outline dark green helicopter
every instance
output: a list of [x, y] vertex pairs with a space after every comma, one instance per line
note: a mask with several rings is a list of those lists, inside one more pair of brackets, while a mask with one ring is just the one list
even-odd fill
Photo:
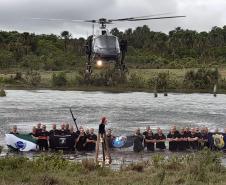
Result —
[[86, 46], [85, 47], [88, 60], [86, 64], [86, 73], [91, 75], [92, 71], [92, 65], [95, 64], [99, 67], [100, 67], [107, 63], [115, 63], [115, 67], [121, 71], [123, 72], [126, 70], [126, 66], [124, 61], [126, 52], [127, 52], [127, 40], [123, 39], [119, 41], [119, 38], [111, 34], [106, 27], [108, 25], [106, 24], [111, 24], [115, 22], [125, 22], [144, 21], [149, 20], [164, 19], [181, 18], [186, 16], [158, 16], [164, 14], [157, 14], [159, 15], [154, 15], [144, 16], [134, 17], [115, 19], [110, 19], [102, 18], [95, 20], [84, 20], [84, 22], [87, 22], [100, 25], [100, 31], [98, 34], [94, 34], [88, 37]]

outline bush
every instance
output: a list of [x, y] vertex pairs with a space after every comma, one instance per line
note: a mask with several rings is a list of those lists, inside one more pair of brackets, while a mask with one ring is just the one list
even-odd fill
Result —
[[186, 72], [184, 79], [184, 85], [188, 87], [189, 88], [198, 88], [203, 89], [213, 87], [213, 85], [218, 84], [218, 82], [220, 79], [220, 77], [218, 69], [213, 69], [201, 68], [196, 71], [192, 70]]
[[41, 80], [41, 76], [39, 72], [35, 71], [31, 71], [33, 70], [26, 72], [25, 75], [25, 81], [29, 86], [36, 87], [40, 84]]
[[[0, 90], [0, 97], [5, 97], [6, 95], [6, 93], [4, 89], [2, 87]], [[0, 150], [1, 151], [1, 147]], [[1, 153], [2, 152], [0, 152], [0, 153]]]
[[129, 78], [129, 79], [128, 83], [129, 87], [138, 88], [144, 88], [145, 86], [145, 79], [141, 76], [136, 73], [132, 73]]
[[14, 80], [22, 80], [23, 78], [22, 77], [22, 73], [21, 72], [17, 72], [14, 78]]
[[170, 81], [170, 77], [169, 72], [159, 72], [161, 73], [157, 73], [157, 76], [156, 74], [153, 78], [152, 76], [148, 81], [148, 84], [150, 88], [155, 88], [156, 90], [160, 90], [167, 91], [165, 90], [169, 87]]
[[93, 170], [97, 169], [98, 166], [96, 164], [94, 160], [95, 159], [83, 159], [82, 162], [82, 167], [87, 170], [89, 171], [93, 171]]
[[52, 85], [55, 86], [59, 87], [64, 86], [68, 85], [67, 84], [67, 82], [66, 73], [62, 72], [61, 72], [57, 74], [53, 73], [52, 78]]
[[124, 170], [126, 171], [130, 171], [143, 172], [146, 166], [145, 162], [138, 162], [136, 163], [132, 163], [127, 166]]

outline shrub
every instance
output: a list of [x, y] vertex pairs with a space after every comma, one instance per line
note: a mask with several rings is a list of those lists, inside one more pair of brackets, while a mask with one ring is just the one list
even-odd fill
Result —
[[213, 69], [201, 68], [196, 71], [192, 70], [186, 72], [184, 79], [184, 85], [188, 87], [189, 88], [199, 88], [201, 89], [213, 87], [214, 84], [218, 84], [218, 82], [220, 79], [220, 77], [219, 72], [217, 68]]
[[64, 72], [61, 72], [57, 74], [53, 73], [52, 78], [52, 85], [55, 86], [59, 87], [64, 86], [68, 85], [67, 84], [67, 80], [66, 75]]
[[137, 88], [141, 88], [145, 87], [145, 79], [141, 76], [136, 73], [132, 73], [129, 78], [128, 84], [130, 87]]
[[145, 164], [141, 162], [137, 163], [133, 163], [129, 165], [128, 166], [126, 169], [126, 170], [130, 170], [138, 172], [143, 172], [145, 167]]
[[27, 71], [25, 74], [25, 81], [29, 86], [36, 87], [40, 84], [41, 80], [41, 76], [39, 72], [35, 71], [34, 71], [30, 70], [32, 71]]
[[22, 73], [21, 72], [17, 72], [14, 78], [14, 80], [22, 80]]
[[93, 171], [94, 170], [98, 167], [93, 159], [83, 159], [82, 162], [82, 167], [87, 170], [89, 171]]
[[[0, 97], [5, 97], [6, 95], [6, 93], [4, 89], [2, 87], [0, 90]], [[1, 151], [1, 147], [0, 150]], [[1, 153], [2, 152], [0, 152], [0, 153]]]

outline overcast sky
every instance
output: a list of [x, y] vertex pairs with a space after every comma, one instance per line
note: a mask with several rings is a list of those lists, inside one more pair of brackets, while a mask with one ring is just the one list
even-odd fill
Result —
[[226, 0], [0, 0], [0, 30], [4, 30], [11, 31], [15, 30], [21, 32], [31, 32], [39, 34], [43, 33], [48, 34], [53, 33], [59, 35], [63, 30], [67, 30], [72, 33], [74, 37], [85, 36], [92, 33], [92, 28], [90, 24], [86, 23], [76, 23], [57, 21], [43, 21], [33, 20], [30, 18], [44, 18], [65, 19], [69, 20], [76, 19], [97, 19], [102, 17], [111, 18], [121, 18], [135, 16], [140, 16], [170, 12], [170, 15], [185, 15], [188, 17], [171, 20], [157, 20], [137, 22], [119, 23], [109, 26], [109, 29], [117, 26], [119, 30], [124, 30], [129, 27], [134, 28], [137, 26], [148, 25], [152, 30], [157, 31], [167, 32], [179, 26], [185, 29], [191, 29], [199, 31], [209, 31], [214, 26], [221, 26], [226, 25]]

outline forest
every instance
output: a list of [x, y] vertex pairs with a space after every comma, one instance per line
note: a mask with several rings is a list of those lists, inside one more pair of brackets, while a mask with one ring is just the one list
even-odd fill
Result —
[[[35, 87], [48, 88], [58, 87], [77, 89], [86, 88], [83, 90], [96, 90], [96, 87], [110, 86], [113, 90], [118, 89], [123, 90], [146, 90], [151, 91], [156, 90], [160, 91], [168, 89], [173, 91], [186, 92], [191, 91], [208, 92], [212, 91], [214, 85], [218, 85], [221, 90], [226, 91], [226, 73], [225, 69], [226, 61], [226, 26], [222, 27], [214, 27], [208, 32], [199, 32], [191, 30], [185, 30], [178, 27], [168, 33], [156, 32], [152, 31], [147, 25], [133, 29], [128, 29], [123, 32], [115, 28], [111, 30], [112, 34], [119, 37], [119, 40], [126, 39], [128, 43], [128, 51], [125, 59], [129, 72], [120, 77], [109, 69], [95, 70], [88, 82], [84, 80], [85, 64], [87, 59], [85, 55], [85, 50], [86, 38], [72, 38], [70, 31], [63, 31], [58, 35], [48, 35], [44, 34], [40, 35], [36, 35], [33, 33], [24, 32], [24, 33], [0, 31], [0, 85], [19, 88], [31, 88]], [[102, 88], [97, 90], [104, 90]]]
[[[221, 65], [226, 63], [226, 26], [222, 27], [214, 27], [208, 32], [199, 32], [191, 30], [185, 30], [179, 27], [171, 31], [167, 34], [160, 32], [151, 31], [148, 26], [145, 25], [134, 29], [128, 29], [123, 32], [115, 28], [111, 30], [111, 34], [118, 36], [120, 39], [125, 38], [128, 42], [128, 51], [126, 59], [126, 63], [130, 66], [135, 66], [138, 68], [185, 68], [198, 67], [204, 65]], [[10, 32], [0, 31], [0, 69], [15, 68], [19, 68], [39, 70], [46, 70], [53, 71], [58, 70], [75, 69], [84, 66], [86, 58], [85, 56], [84, 47], [86, 40], [83, 38], [72, 38], [69, 31], [62, 31], [59, 36], [51, 34], [52, 35], [36, 35], [32, 33], [19, 33], [15, 31]]]

